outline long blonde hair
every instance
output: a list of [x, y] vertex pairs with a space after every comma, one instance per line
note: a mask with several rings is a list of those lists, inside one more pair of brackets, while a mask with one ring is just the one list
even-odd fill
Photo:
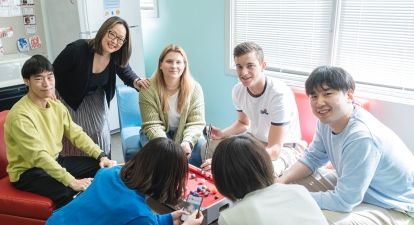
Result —
[[193, 86], [193, 80], [190, 73], [187, 56], [183, 48], [179, 46], [174, 44], [169, 44], [171, 45], [166, 46], [162, 52], [159, 58], [157, 70], [154, 74], [153, 78], [157, 86], [157, 91], [161, 99], [160, 99], [162, 107], [163, 112], [168, 112], [169, 108], [168, 99], [169, 96], [166, 90], [166, 84], [162, 70], [160, 68], [163, 61], [166, 55], [170, 52], [175, 52], [181, 54], [183, 58], [185, 66], [184, 70], [180, 78], [180, 79], [177, 108], [177, 112], [181, 113], [188, 101], [191, 90]]

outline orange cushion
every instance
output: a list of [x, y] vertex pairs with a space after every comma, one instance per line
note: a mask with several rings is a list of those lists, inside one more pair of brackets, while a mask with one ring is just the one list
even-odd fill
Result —
[[0, 179], [0, 214], [12, 215], [22, 217], [32, 218], [36, 219], [45, 220], [50, 216], [54, 208], [54, 204], [49, 198], [45, 197], [32, 193], [22, 191], [18, 190], [12, 186], [10, 182], [8, 177]]

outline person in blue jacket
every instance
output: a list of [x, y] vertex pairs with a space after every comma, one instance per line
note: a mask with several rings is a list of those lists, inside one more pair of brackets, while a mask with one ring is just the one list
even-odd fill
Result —
[[[278, 182], [285, 183], [297, 182], [304, 185], [310, 190], [313, 197], [331, 224], [413, 224], [414, 220], [414, 156], [403, 142], [396, 134], [368, 112], [353, 102], [355, 83], [351, 75], [341, 68], [337, 67], [322, 66], [315, 69], [310, 75], [305, 83], [306, 93], [309, 97], [313, 113], [318, 119], [317, 129], [312, 143], [301, 159], [281, 176]], [[318, 179], [319, 168], [325, 165], [330, 160], [336, 173], [321, 174]]]
[[[168, 214], [158, 215], [154, 214], [146, 201], [148, 197], [167, 204], [176, 204], [182, 195], [185, 188], [188, 168], [188, 164], [186, 156], [179, 145], [168, 139], [168, 138], [154, 138], [136, 154], [133, 159], [128, 161], [123, 167], [117, 166], [110, 169], [103, 169], [99, 170], [92, 183], [86, 191], [80, 194], [69, 204], [53, 212], [52, 216], [47, 221], [47, 225], [59, 224], [60, 225], [66, 224], [91, 225], [107, 224], [118, 225], [126, 224], [130, 225], [161, 224], [166, 225], [181, 224], [181, 218], [182, 214], [187, 213], [183, 210], [178, 210]], [[199, 225], [203, 220], [203, 214], [195, 212], [189, 216], [183, 224], [188, 225]]]

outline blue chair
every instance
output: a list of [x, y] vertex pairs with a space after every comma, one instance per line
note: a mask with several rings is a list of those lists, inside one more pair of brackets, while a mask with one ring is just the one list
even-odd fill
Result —
[[139, 93], [134, 89], [123, 84], [118, 84], [116, 87], [116, 92], [118, 107], [119, 120], [121, 140], [122, 148], [125, 162], [132, 158], [141, 147], [140, 144], [140, 132], [142, 123], [140, 110], [138, 102], [139, 100]]

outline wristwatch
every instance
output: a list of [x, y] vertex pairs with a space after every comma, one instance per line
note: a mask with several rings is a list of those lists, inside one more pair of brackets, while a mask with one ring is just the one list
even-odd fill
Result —
[[101, 152], [99, 156], [97, 158], [98, 161], [100, 161], [102, 157], [107, 157], [107, 155], [103, 152]]

